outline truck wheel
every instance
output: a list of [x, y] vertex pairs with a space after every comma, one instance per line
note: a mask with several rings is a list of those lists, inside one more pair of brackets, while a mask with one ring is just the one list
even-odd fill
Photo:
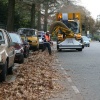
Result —
[[7, 62], [5, 62], [4, 66], [3, 64], [2, 72], [0, 74], [0, 82], [5, 81], [6, 80], [7, 70]]
[[58, 52], [61, 52], [63, 50], [59, 49], [58, 48]]
[[76, 50], [81, 51], [82, 51], [82, 48]]
[[11, 75], [13, 74], [13, 70], [12, 69], [14, 65], [14, 64], [9, 68], [8, 69], [8, 74]]
[[59, 45], [57, 45], [57, 50], [59, 50]]
[[24, 55], [22, 55], [22, 57], [19, 63], [20, 64], [24, 63]]

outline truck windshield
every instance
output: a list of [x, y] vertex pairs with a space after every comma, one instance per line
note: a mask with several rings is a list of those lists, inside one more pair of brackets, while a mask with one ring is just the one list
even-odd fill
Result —
[[69, 21], [67, 25], [67, 27], [71, 29], [74, 33], [79, 33], [79, 23], [78, 22], [70, 21]]
[[17, 33], [22, 34], [26, 34], [26, 36], [35, 36], [36, 35], [36, 31], [35, 30], [27, 29], [22, 29], [17, 31], [19, 32]]

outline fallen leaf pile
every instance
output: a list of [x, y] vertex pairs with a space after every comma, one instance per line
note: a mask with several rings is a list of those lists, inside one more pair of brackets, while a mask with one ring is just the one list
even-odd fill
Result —
[[14, 69], [14, 74], [16, 74], [16, 78], [14, 82], [9, 82], [11, 83], [5, 82], [1, 83], [0, 86], [0, 100], [47, 100], [45, 99], [50, 98], [51, 90], [52, 92], [56, 90], [56, 91], [61, 89], [60, 85], [55, 82], [53, 82], [53, 78], [54, 79], [58, 77], [57, 74], [56, 70], [54, 70], [52, 66], [54, 62], [55, 57], [54, 53], [54, 51], [52, 55], [50, 55], [45, 51], [43, 52], [37, 51], [30, 54], [30, 55], [25, 61], [22, 65], [21, 63], [20, 65], [15, 71]]

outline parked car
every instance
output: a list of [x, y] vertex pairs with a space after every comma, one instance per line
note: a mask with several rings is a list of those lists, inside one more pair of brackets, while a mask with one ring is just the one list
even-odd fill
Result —
[[13, 43], [7, 31], [3, 29], [0, 29], [0, 82], [7, 80], [6, 79], [6, 75], [8, 74], [12, 74], [12, 68], [14, 65], [15, 52], [15, 48], [13, 47]]
[[30, 44], [30, 50], [38, 50], [39, 48], [39, 44], [38, 31], [36, 29], [26, 28], [19, 28], [17, 32], [19, 34], [25, 34], [27, 36], [29, 44]]
[[42, 37], [46, 34], [45, 33], [44, 31], [38, 31], [39, 44], [39, 49], [43, 49], [43, 38], [45, 37]]
[[89, 38], [90, 43], [91, 42], [91, 38]]
[[86, 36], [82, 36], [82, 38], [84, 46], [89, 47], [90, 47], [90, 41], [88, 37]]
[[23, 63], [24, 61], [24, 57], [28, 57], [29, 53], [29, 47], [27, 43], [27, 42], [22, 41], [21, 37], [19, 37], [21, 36], [15, 33], [9, 33], [12, 40], [14, 44], [16, 55], [15, 53], [15, 57], [14, 62], [17, 63]]
[[26, 59], [29, 55], [29, 50], [30, 46], [27, 38], [26, 35], [22, 34], [20, 34], [21, 38], [23, 42], [24, 50], [24, 56]]

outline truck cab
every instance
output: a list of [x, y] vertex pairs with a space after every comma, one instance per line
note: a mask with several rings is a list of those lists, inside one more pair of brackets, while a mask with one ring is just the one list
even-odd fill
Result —
[[75, 49], [79, 51], [83, 51], [82, 50], [84, 47], [84, 45], [80, 42], [82, 38], [81, 35], [82, 34], [81, 27], [81, 18], [80, 13], [60, 13], [62, 12], [56, 14], [56, 20], [52, 25], [51, 23], [50, 32], [52, 35], [52, 36], [56, 35], [57, 37], [57, 50], [60, 51], [63, 49]]

